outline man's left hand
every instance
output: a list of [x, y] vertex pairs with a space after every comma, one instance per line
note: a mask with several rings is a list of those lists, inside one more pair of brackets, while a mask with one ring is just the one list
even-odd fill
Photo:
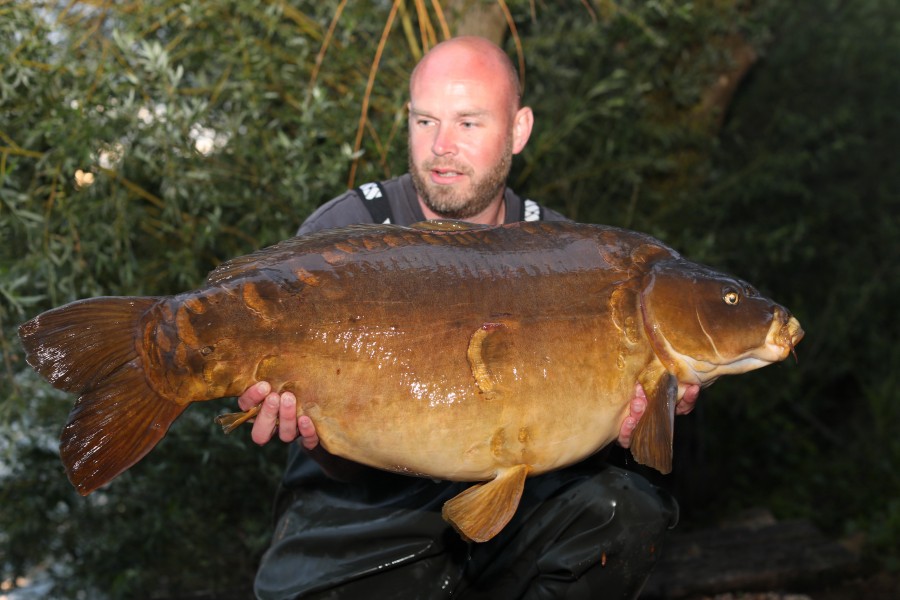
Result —
[[[631, 401], [629, 414], [622, 423], [617, 443], [624, 448], [630, 448], [633, 433], [647, 406], [647, 397], [641, 384], [636, 382], [634, 395]], [[681, 399], [677, 403], [675, 409], [675, 415], [686, 415], [694, 410], [700, 389], [699, 385], [688, 385]]]

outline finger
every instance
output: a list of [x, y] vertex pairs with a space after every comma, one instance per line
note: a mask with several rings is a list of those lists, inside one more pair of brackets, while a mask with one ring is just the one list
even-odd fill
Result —
[[278, 426], [279, 438], [285, 442], [290, 442], [294, 440], [299, 436], [296, 409], [296, 398], [293, 393], [286, 392], [281, 395]]
[[276, 393], [271, 393], [266, 396], [254, 423], [251, 433], [251, 439], [257, 444], [262, 445], [268, 442], [272, 437], [276, 428], [276, 424], [280, 405], [280, 396]]
[[261, 381], [246, 389], [238, 398], [238, 404], [241, 410], [248, 410], [259, 404], [271, 392], [271, 385], [265, 381]]
[[638, 396], [633, 398], [630, 404], [630, 416], [636, 419], [636, 421], [640, 419], [643, 415], [646, 410], [647, 404], [646, 397]]
[[[633, 403], [636, 400], [642, 400], [646, 405], [647, 397], [645, 391], [642, 385], [638, 381], [634, 388], [634, 394], [632, 400]], [[632, 406], [633, 411], [634, 406]]]
[[622, 423], [617, 442], [624, 448], [630, 448], [633, 433], [640, 419], [646, 410], [647, 404], [646, 396], [642, 387], [639, 384], [635, 386], [635, 393], [629, 405], [629, 414]]
[[627, 449], [630, 448], [632, 435], [637, 424], [637, 420], [629, 416], [624, 420], [620, 430], [619, 436], [617, 441], [620, 446]]
[[698, 398], [700, 389], [699, 385], [694, 384], [686, 387], [681, 400], [676, 404], [676, 414], [680, 415], [684, 415], [688, 414], [694, 410]]
[[309, 417], [305, 415], [298, 417], [297, 421], [300, 435], [302, 438], [302, 445], [308, 450], [314, 449], [319, 443], [319, 439], [313, 423]]

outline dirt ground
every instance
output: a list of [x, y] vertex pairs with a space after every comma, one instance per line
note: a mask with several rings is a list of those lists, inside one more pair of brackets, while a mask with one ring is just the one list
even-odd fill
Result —
[[879, 573], [874, 575], [855, 577], [825, 586], [820, 589], [813, 590], [802, 593], [774, 592], [762, 592], [728, 593], [709, 596], [694, 596], [685, 600], [896, 600], [900, 599], [900, 573]]
[[900, 573], [881, 573], [869, 576], [850, 579], [816, 592], [811, 595], [812, 600], [897, 600], [900, 596]]
[[900, 571], [888, 571], [863, 558], [864, 539], [858, 536], [846, 539], [831, 539], [808, 520], [798, 519], [778, 521], [767, 509], [754, 509], [712, 526], [672, 533], [668, 539], [666, 550], [645, 588], [641, 598], [648, 600], [900, 600]]

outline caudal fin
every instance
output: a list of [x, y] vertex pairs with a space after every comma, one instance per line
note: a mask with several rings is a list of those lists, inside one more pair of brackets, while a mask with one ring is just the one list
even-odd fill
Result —
[[86, 495], [108, 482], [141, 459], [163, 438], [170, 425], [186, 406], [160, 396], [148, 385], [137, 349], [141, 338], [140, 319], [159, 298], [102, 297], [74, 302], [41, 314], [19, 327], [19, 335], [27, 354], [27, 362], [55, 387], [80, 395], [61, 434], [60, 452], [70, 480], [82, 495]]

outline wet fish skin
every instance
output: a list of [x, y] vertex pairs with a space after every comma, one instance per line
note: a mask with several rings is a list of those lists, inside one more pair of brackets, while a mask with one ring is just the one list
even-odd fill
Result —
[[445, 516], [468, 538], [480, 541], [496, 534], [514, 513], [525, 477], [575, 463], [616, 438], [637, 380], [648, 393], [648, 409], [632, 439], [636, 459], [666, 472], [671, 466], [672, 417], [675, 404], [687, 384], [708, 385], [721, 375], [744, 372], [787, 357], [804, 332], [786, 309], [759, 295], [748, 283], [686, 260], [650, 236], [616, 228], [568, 223], [526, 223], [490, 228], [464, 224], [432, 223], [413, 227], [357, 226], [293, 239], [221, 265], [199, 290], [162, 298], [99, 298], [80, 301], [43, 313], [19, 329], [31, 365], [57, 387], [80, 395], [61, 437], [61, 453], [72, 483], [86, 495], [141, 459], [162, 438], [172, 421], [192, 402], [237, 395], [258, 380], [298, 396], [298, 411], [312, 417], [324, 447], [331, 452], [382, 469], [446, 479], [487, 482], [446, 503]]

